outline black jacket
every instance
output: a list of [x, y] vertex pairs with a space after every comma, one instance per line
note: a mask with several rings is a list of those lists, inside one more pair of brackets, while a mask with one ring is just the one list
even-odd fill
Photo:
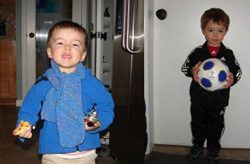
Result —
[[[207, 46], [207, 42], [206, 41], [203, 45], [196, 48], [189, 54], [187, 58], [182, 67], [181, 71], [187, 76], [192, 78], [190, 89], [191, 102], [197, 103], [201, 103], [209, 106], [210, 107], [224, 107], [228, 105], [229, 101], [230, 91], [230, 87], [227, 89], [218, 90], [213, 92], [207, 91], [200, 86], [199, 83], [195, 82], [191, 73], [191, 71], [192, 67], [196, 65], [199, 61], [203, 61], [209, 58], [212, 58]], [[222, 60], [226, 63], [234, 77], [234, 81], [233, 85], [237, 83], [240, 80], [242, 73], [240, 66], [237, 60], [234, 55], [233, 51], [226, 47], [221, 42], [221, 46], [219, 51], [215, 57]]]

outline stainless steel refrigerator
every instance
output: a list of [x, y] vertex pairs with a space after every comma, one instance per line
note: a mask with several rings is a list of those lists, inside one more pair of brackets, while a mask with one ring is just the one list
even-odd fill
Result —
[[112, 84], [112, 94], [115, 104], [115, 110], [114, 108], [115, 116], [114, 121], [110, 129], [110, 148], [112, 156], [115, 158], [117, 163], [122, 164], [144, 164], [144, 156], [147, 144], [146, 121], [145, 115], [144, 88], [144, 0], [116, 0], [116, 22], [114, 40], [115, 44], [114, 45], [113, 75]]

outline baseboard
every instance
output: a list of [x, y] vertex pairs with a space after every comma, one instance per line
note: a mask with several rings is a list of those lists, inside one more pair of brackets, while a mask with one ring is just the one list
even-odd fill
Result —
[[[246, 161], [250, 161], [250, 155], [249, 157], [250, 151], [250, 149], [248, 148], [222, 148], [220, 151], [220, 157], [224, 159], [241, 160]], [[152, 151], [156, 151], [158, 152], [174, 154], [185, 155], [189, 152], [190, 146], [186, 146], [180, 145], [181, 146], [175, 145], [168, 145], [158, 144], [154, 144]], [[207, 149], [204, 149], [204, 155], [206, 155], [207, 151]]]
[[0, 98], [0, 105], [15, 105], [16, 99], [17, 98]]
[[22, 105], [23, 101], [24, 100], [16, 100], [16, 106], [19, 107]]

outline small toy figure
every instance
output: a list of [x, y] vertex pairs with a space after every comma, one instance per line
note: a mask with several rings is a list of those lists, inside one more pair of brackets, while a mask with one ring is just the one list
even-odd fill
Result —
[[27, 121], [21, 121], [20, 123], [21, 125], [18, 130], [16, 134], [17, 135], [21, 134], [26, 128], [31, 128], [31, 130], [34, 130], [35, 128], [35, 126], [29, 125], [31, 124]]
[[88, 126], [91, 127], [95, 126], [95, 125], [97, 122], [98, 121], [97, 117], [97, 113], [94, 109], [92, 110], [87, 114], [85, 116], [85, 121], [86, 121]]

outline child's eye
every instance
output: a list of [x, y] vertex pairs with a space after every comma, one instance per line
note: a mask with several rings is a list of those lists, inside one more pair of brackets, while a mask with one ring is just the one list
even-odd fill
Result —
[[207, 30], [210, 32], [213, 32], [213, 30], [211, 29]]
[[223, 33], [224, 31], [223, 30], [219, 30], [219, 33]]
[[77, 44], [73, 44], [73, 46], [79, 47], [79, 45]]
[[55, 43], [58, 45], [62, 45], [64, 43], [60, 42]]

